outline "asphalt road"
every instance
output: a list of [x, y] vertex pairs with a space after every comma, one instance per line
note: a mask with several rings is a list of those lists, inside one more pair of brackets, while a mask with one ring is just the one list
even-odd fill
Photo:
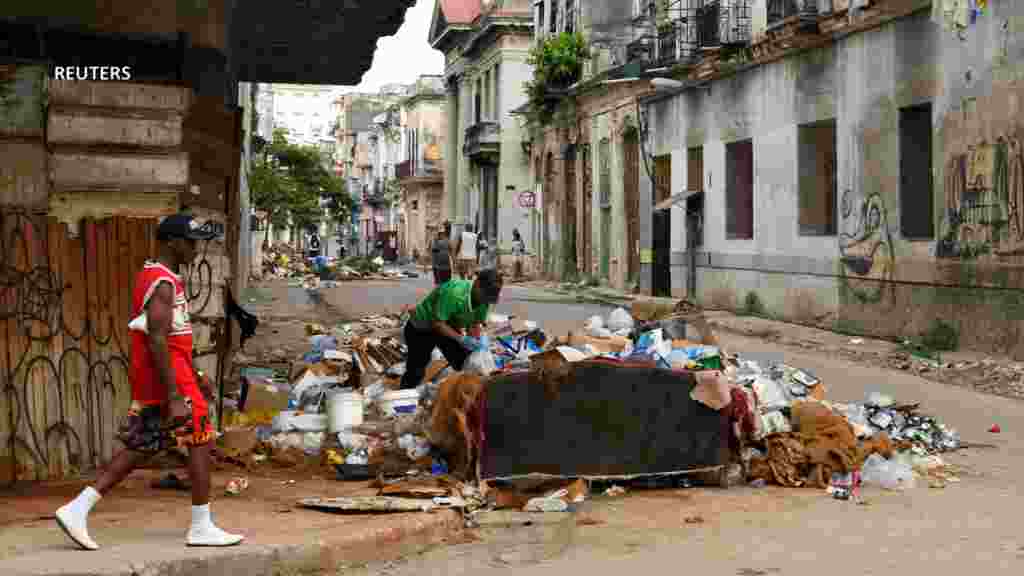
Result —
[[[521, 319], [535, 321], [551, 335], [563, 335], [570, 330], [578, 329], [589, 317], [597, 314], [606, 315], [613, 309], [599, 304], [577, 302], [568, 297], [535, 288], [513, 285], [504, 286], [500, 301], [495, 308], [495, 313], [513, 315]], [[343, 313], [355, 316], [364, 314], [398, 310], [404, 305], [415, 304], [433, 288], [432, 279], [428, 274], [421, 274], [420, 278], [389, 281], [357, 282], [343, 282], [332, 288], [322, 288], [320, 292], [324, 300]], [[294, 298], [305, 298], [304, 291], [293, 287], [292, 292]]]

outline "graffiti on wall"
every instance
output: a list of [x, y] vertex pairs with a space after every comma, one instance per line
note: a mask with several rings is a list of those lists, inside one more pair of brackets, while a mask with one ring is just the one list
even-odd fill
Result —
[[970, 147], [967, 152], [950, 158], [946, 166], [943, 234], [937, 246], [937, 257], [945, 258], [975, 259], [983, 256], [1016, 254], [1024, 251], [1024, 142], [1018, 138], [1000, 137], [994, 144], [980, 143]]
[[839, 245], [843, 284], [850, 294], [861, 302], [870, 303], [880, 302], [887, 290], [891, 289], [895, 265], [894, 250], [888, 220], [888, 214], [882, 196], [874, 192], [860, 199], [852, 190], [846, 189], [841, 198], [842, 229], [839, 234]]

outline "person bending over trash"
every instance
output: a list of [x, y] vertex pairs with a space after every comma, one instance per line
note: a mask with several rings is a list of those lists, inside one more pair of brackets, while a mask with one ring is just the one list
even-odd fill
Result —
[[430, 363], [433, 350], [438, 347], [451, 367], [460, 371], [469, 355], [484, 346], [479, 336], [470, 335], [487, 322], [491, 306], [497, 303], [503, 283], [501, 275], [493, 268], [480, 271], [475, 280], [453, 279], [436, 288], [417, 305], [403, 331], [407, 347], [406, 369], [401, 382], [401, 389], [416, 388], [421, 382]]

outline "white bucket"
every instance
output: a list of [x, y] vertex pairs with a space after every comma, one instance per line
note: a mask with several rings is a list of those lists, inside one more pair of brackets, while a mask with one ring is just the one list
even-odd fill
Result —
[[410, 414], [415, 411], [419, 400], [419, 392], [415, 389], [408, 389], [406, 390], [401, 390], [385, 392], [378, 398], [378, 404], [385, 416], [392, 417], [403, 414]]
[[328, 431], [333, 434], [343, 431], [348, 428], [362, 424], [364, 420], [364, 407], [362, 395], [358, 393], [337, 393], [330, 396], [328, 400]]

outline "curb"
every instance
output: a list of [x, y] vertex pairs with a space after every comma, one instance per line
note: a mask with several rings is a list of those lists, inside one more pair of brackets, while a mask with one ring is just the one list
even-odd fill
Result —
[[440, 544], [464, 530], [464, 520], [460, 511], [448, 509], [425, 514], [409, 514], [395, 522], [384, 517], [368, 518], [366, 530], [353, 533], [348, 531], [332, 539], [330, 531], [309, 532], [307, 542], [300, 544], [244, 544], [236, 548], [220, 549], [178, 548], [169, 559], [140, 560], [138, 556], [153, 555], [154, 549], [144, 551], [112, 548], [106, 554], [73, 550], [59, 558], [48, 558], [42, 563], [38, 557], [20, 557], [7, 562], [0, 561], [0, 571], [9, 576], [219, 576], [227, 575], [268, 576], [298, 575], [321, 572], [332, 573], [343, 567], [394, 560]]

